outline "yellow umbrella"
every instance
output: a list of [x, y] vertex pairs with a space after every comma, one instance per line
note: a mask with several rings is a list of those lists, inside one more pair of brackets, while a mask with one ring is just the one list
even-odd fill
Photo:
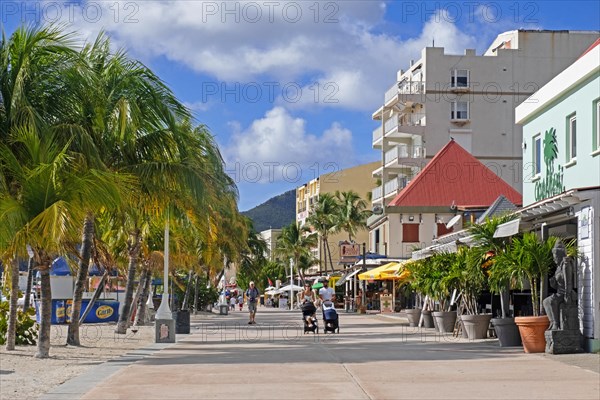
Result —
[[392, 262], [379, 267], [378, 267], [362, 273], [358, 275], [359, 280], [375, 280], [398, 279], [394, 275], [400, 268], [401, 264], [396, 262]]

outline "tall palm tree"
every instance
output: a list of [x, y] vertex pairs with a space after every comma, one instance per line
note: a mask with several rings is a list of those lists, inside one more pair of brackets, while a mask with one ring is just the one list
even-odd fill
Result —
[[335, 196], [338, 203], [336, 227], [338, 231], [345, 231], [348, 235], [348, 240], [351, 242], [359, 230], [363, 230], [367, 228], [367, 219], [371, 216], [372, 212], [367, 209], [367, 204], [355, 191], [348, 191], [344, 192], [336, 191]]
[[334, 269], [328, 240], [329, 236], [337, 229], [336, 220], [338, 213], [338, 205], [334, 196], [328, 193], [322, 193], [319, 197], [317, 202], [310, 212], [307, 222], [317, 233], [320, 239], [322, 251], [319, 252], [319, 262], [320, 266], [325, 264], [325, 270], [327, 270], [327, 259], [329, 259], [329, 264], [333, 273]]
[[303, 272], [301, 268], [299, 268], [299, 262], [302, 257], [312, 258], [311, 249], [317, 245], [318, 239], [316, 234], [311, 232], [307, 226], [298, 227], [295, 223], [293, 223], [283, 228], [281, 234], [276, 243], [276, 249], [275, 254], [287, 260], [292, 260], [298, 274], [303, 282], [305, 281]]
[[[68, 152], [65, 148], [58, 145], [55, 135], [48, 131], [38, 133], [32, 129], [22, 128], [12, 132], [10, 139], [13, 149], [4, 143], [0, 143], [0, 179], [4, 186], [0, 194], [0, 219], [4, 222], [0, 228], [0, 252], [6, 261], [24, 255], [27, 243], [32, 248], [37, 266], [41, 276], [41, 319], [37, 357], [44, 358], [49, 356], [51, 301], [49, 270], [54, 255], [66, 253], [74, 242], [77, 222], [83, 218], [88, 207], [113, 207], [120, 202], [119, 193], [112, 184], [112, 177], [102, 171], [91, 169], [86, 166], [84, 158]], [[11, 185], [4, 185], [9, 181]]]

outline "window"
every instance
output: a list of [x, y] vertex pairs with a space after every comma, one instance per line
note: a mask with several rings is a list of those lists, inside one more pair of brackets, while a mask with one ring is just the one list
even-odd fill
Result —
[[403, 231], [402, 240], [403, 243], [417, 243], [420, 241], [419, 238], [419, 232], [420, 224], [403, 224], [402, 227]]
[[374, 233], [374, 252], [378, 254], [379, 254], [380, 240], [380, 231], [378, 228]]
[[469, 102], [456, 101], [451, 103], [451, 120], [468, 120], [469, 118]]
[[445, 223], [437, 223], [437, 236], [438, 238], [454, 231], [454, 227], [448, 228], [450, 229], [447, 228]]
[[533, 158], [534, 172], [534, 176], [540, 175], [541, 173], [541, 159], [542, 155], [541, 142], [541, 134], [537, 134], [533, 139]]
[[575, 160], [577, 155], [576, 146], [577, 142], [576, 137], [576, 115], [572, 113], [567, 119], [567, 141], [566, 139], [567, 147], [567, 163]]
[[454, 88], [465, 88], [469, 87], [469, 71], [467, 70], [462, 70], [458, 69], [452, 71], [451, 80], [451, 87]]
[[600, 98], [595, 101], [593, 114], [594, 112], [594, 120], [595, 122], [594, 127], [595, 131], [594, 138], [593, 149], [598, 150], [600, 150]]

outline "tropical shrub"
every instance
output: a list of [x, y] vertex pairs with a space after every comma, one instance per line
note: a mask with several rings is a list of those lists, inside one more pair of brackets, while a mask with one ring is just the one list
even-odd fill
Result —
[[[15, 345], [36, 345], [37, 343], [38, 334], [37, 325], [34, 319], [35, 311], [32, 307], [25, 311], [17, 310], [16, 338]], [[9, 301], [2, 301], [0, 304], [0, 345], [6, 345], [7, 336], [9, 313]]]

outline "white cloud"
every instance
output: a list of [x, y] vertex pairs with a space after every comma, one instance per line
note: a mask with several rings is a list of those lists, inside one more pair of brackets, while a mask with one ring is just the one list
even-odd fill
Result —
[[307, 132], [306, 120], [294, 117], [284, 107], [275, 107], [265, 113], [264, 117], [255, 120], [245, 129], [236, 121], [229, 123], [234, 132], [224, 150], [224, 156], [228, 166], [227, 170], [239, 175], [234, 178], [249, 181], [259, 181], [263, 183], [285, 180], [292, 181], [299, 180], [298, 173], [304, 173], [305, 177], [311, 174], [308, 170], [317, 168], [321, 171], [328, 164], [336, 168], [343, 168], [356, 162], [352, 144], [352, 132], [335, 122], [321, 134], [317, 135]]
[[[102, 7], [99, 21], [82, 18], [86, 5], [78, 12], [73, 12], [76, 27], [90, 36], [103, 28], [121, 45], [126, 46], [134, 55], [147, 59], [162, 57], [181, 63], [200, 73], [208, 74], [224, 82], [278, 81], [282, 83], [295, 82], [307, 88], [316, 83], [322, 86], [331, 82], [339, 88], [331, 102], [326, 102], [324, 97], [316, 99], [317, 106], [339, 107], [369, 112], [381, 102], [383, 93], [393, 83], [398, 69], [407, 67], [410, 59], [419, 58], [421, 50], [435, 39], [436, 46], [445, 46], [451, 52], [461, 52], [476, 45], [475, 37], [464, 34], [447, 18], [432, 16], [415, 36], [404, 39], [377, 32], [380, 25], [385, 23], [386, 3], [370, 1], [304, 2], [293, 1], [263, 2], [244, 1], [240, 2], [190, 1], [166, 2], [158, 1], [135, 2], [94, 2], [94, 7]], [[294, 107], [314, 106], [314, 96], [304, 96]]]

